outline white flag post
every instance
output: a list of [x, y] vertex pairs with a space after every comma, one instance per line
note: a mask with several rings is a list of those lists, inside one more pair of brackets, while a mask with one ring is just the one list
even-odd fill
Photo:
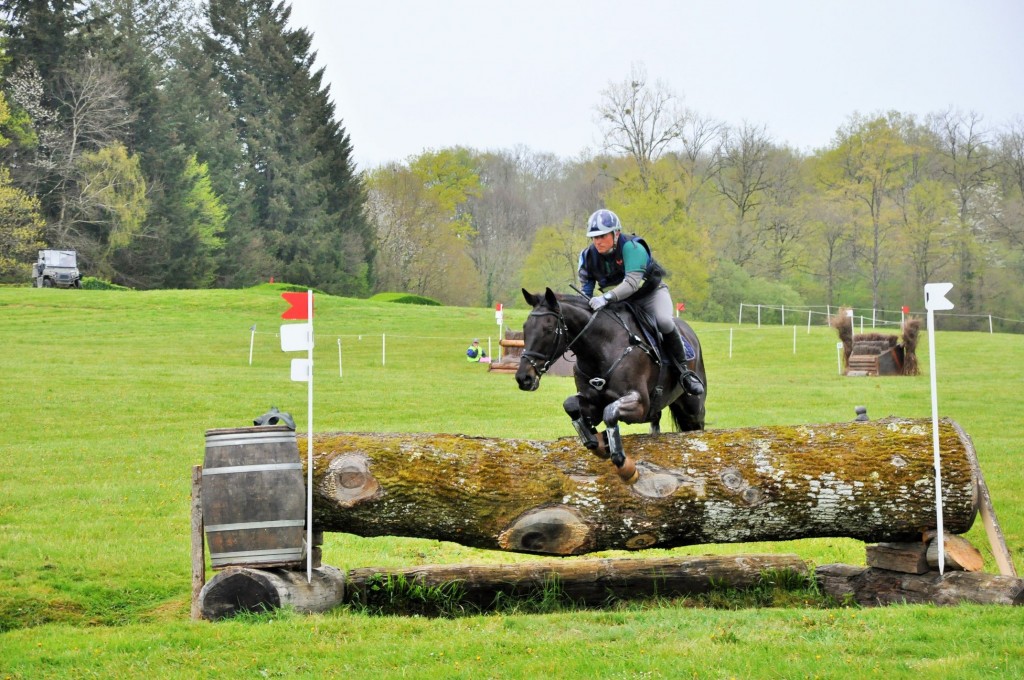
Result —
[[312, 494], [313, 470], [313, 353], [314, 342], [313, 321], [313, 290], [307, 289], [307, 314], [309, 331], [308, 352], [308, 365], [307, 396], [308, 407], [307, 448], [307, 511], [306, 515], [307, 539], [307, 583], [311, 583], [313, 543]]
[[933, 423], [933, 445], [935, 480], [936, 513], [938, 548], [938, 563], [940, 576], [944, 574], [944, 564], [945, 560], [944, 547], [940, 449], [939, 442], [936, 365], [934, 311], [953, 309], [954, 305], [944, 296], [953, 288], [953, 283], [938, 283], [934, 284], [926, 284], [924, 288], [929, 342], [929, 349], [932, 419]]
[[314, 343], [313, 320], [313, 292], [310, 288], [305, 295], [305, 301], [301, 300], [302, 293], [281, 293], [283, 297], [292, 305], [281, 317], [287, 319], [306, 319], [306, 323], [281, 325], [280, 332], [282, 352], [307, 350], [307, 359], [293, 359], [291, 363], [291, 377], [293, 381], [307, 381], [307, 467], [306, 530], [307, 582], [311, 582], [313, 545], [312, 504], [313, 436], [313, 351]]
[[253, 352], [254, 342], [254, 338], [256, 330], [256, 324], [253, 324], [250, 329], [251, 333], [250, 345], [249, 358], [249, 365], [252, 365]]

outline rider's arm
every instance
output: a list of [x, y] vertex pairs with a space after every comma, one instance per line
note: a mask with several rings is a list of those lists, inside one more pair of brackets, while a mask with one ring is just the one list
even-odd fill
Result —
[[586, 255], [587, 249], [585, 248], [580, 252], [578, 266], [578, 274], [581, 284], [582, 292], [588, 297], [592, 297], [595, 287], [595, 280], [591, 278], [586, 266]]
[[605, 294], [611, 301], [618, 301], [625, 300], [636, 292], [643, 284], [649, 257], [643, 246], [631, 241], [627, 241], [622, 248], [623, 264], [625, 271], [625, 276], [623, 281], [610, 291]]

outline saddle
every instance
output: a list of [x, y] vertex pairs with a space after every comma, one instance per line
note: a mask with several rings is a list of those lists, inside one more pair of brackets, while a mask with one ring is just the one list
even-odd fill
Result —
[[[637, 323], [643, 336], [641, 339], [654, 351], [653, 357], [658, 363], [663, 363], [662, 334], [657, 327], [656, 320], [646, 310], [627, 299], [621, 303], [633, 316]], [[696, 359], [696, 354], [691, 344], [684, 336], [680, 334], [683, 344], [686, 362]]]

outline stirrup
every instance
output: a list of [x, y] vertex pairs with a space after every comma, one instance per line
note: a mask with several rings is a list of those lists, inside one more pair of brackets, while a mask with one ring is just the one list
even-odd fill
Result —
[[705, 388], [695, 372], [690, 370], [686, 370], [680, 375], [679, 382], [684, 391], [688, 394], [695, 396], [699, 396], [705, 393]]

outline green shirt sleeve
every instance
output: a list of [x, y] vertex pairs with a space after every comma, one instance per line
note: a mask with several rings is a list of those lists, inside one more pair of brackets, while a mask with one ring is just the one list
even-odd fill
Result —
[[645, 271], [649, 261], [649, 257], [645, 248], [635, 241], [628, 241], [622, 246], [623, 265], [626, 273], [635, 272], [641, 272]]

